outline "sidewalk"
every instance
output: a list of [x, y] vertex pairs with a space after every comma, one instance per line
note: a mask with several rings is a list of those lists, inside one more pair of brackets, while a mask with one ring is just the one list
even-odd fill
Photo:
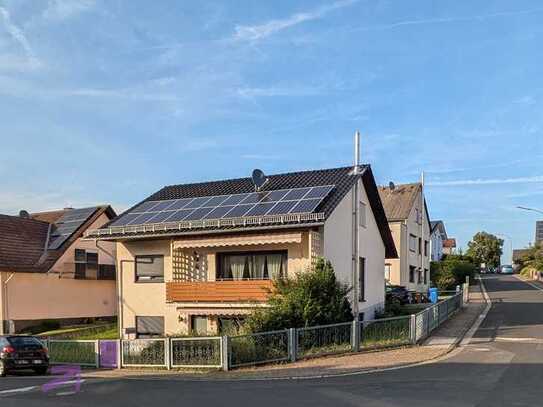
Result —
[[481, 313], [485, 307], [485, 302], [479, 287], [473, 285], [470, 289], [470, 302], [450, 320], [436, 330], [432, 336], [422, 346], [416, 346], [339, 355], [299, 361], [291, 364], [275, 364], [238, 369], [228, 372], [203, 370], [199, 371], [169, 371], [163, 370], [159, 371], [127, 369], [106, 371], [95, 371], [83, 373], [84, 377], [116, 378], [137, 377], [161, 377], [175, 378], [181, 380], [254, 380], [319, 377], [369, 372], [389, 368], [395, 368], [427, 362], [445, 355], [457, 345]]

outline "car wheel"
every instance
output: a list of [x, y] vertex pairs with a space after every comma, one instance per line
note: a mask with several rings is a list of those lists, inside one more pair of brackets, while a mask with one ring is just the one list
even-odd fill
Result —
[[0, 377], [5, 377], [7, 374], [7, 372], [4, 361], [0, 361]]
[[46, 375], [49, 368], [45, 367], [34, 368], [34, 372], [39, 375]]

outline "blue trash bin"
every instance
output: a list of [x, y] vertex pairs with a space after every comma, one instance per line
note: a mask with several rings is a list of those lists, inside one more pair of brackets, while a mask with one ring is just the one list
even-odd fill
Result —
[[429, 297], [431, 302], [433, 303], [437, 303], [438, 301], [438, 289], [436, 288], [430, 288], [429, 291]]

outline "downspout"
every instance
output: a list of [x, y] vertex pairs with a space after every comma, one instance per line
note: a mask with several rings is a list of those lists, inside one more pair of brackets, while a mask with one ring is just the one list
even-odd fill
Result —
[[353, 189], [352, 204], [352, 245], [353, 243], [352, 252], [352, 279], [353, 297], [352, 305], [354, 317], [358, 321], [359, 315], [359, 286], [358, 282], [359, 264], [359, 249], [358, 245], [359, 237], [358, 222], [359, 224], [358, 194], [359, 170], [360, 148], [360, 131], [355, 131], [355, 155], [353, 172], [353, 176], [356, 178]]
[[425, 205], [424, 198], [424, 191], [425, 175], [423, 171], [421, 174], [421, 204], [420, 215], [421, 219], [420, 228], [420, 233], [422, 244], [421, 242], [420, 259], [420, 268], [423, 274], [422, 284], [423, 286], [426, 276], [426, 272], [424, 266], [424, 249], [426, 246], [426, 242], [424, 238], [424, 232], [423, 234], [424, 228]]
[[[9, 323], [9, 302], [7, 297], [8, 291], [8, 284], [15, 274], [15, 272], [12, 272], [5, 282], [3, 284], [3, 290], [4, 308], [5, 314], [4, 316], [6, 323]], [[11, 333], [8, 325], [7, 331], [9, 331], [5, 333]], [[4, 331], [4, 327], [2, 327], [2, 331]]]

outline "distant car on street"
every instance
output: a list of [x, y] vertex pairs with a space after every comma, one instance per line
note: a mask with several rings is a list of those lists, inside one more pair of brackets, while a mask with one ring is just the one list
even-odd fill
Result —
[[503, 274], [514, 274], [514, 271], [512, 266], [508, 265], [504, 265], [500, 267], [500, 273]]

